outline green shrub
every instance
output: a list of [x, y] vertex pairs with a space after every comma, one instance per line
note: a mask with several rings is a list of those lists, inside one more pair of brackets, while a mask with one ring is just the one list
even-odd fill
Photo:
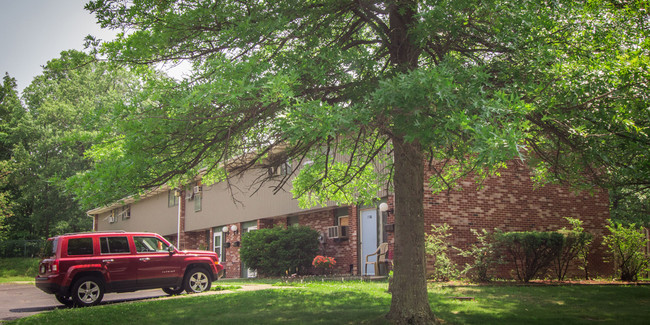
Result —
[[246, 233], [242, 236], [240, 254], [242, 259], [250, 269], [256, 269], [258, 273], [262, 275], [273, 276], [285, 275], [287, 271], [300, 273], [311, 266], [311, 263], [319, 248], [318, 232], [308, 227], [299, 226], [301, 227], [290, 227], [286, 228], [280, 227], [269, 228]]
[[480, 232], [475, 229], [470, 229], [477, 239], [477, 243], [471, 245], [469, 249], [463, 250], [459, 248], [454, 248], [459, 251], [459, 255], [473, 259], [473, 263], [467, 263], [461, 273], [468, 276], [474, 280], [481, 282], [487, 282], [491, 280], [489, 273], [490, 268], [501, 262], [501, 260], [496, 252], [493, 236], [489, 232], [484, 229]]
[[495, 239], [498, 246], [511, 260], [514, 264], [517, 276], [520, 281], [528, 282], [541, 272], [546, 271], [559, 253], [562, 248], [563, 240], [563, 236], [557, 232], [540, 232], [536, 231], [520, 232], [505, 232], [497, 231], [495, 234]]
[[593, 237], [590, 233], [584, 231], [581, 220], [573, 218], [564, 218], [572, 225], [572, 229], [566, 229], [566, 226], [557, 232], [563, 236], [561, 248], [554, 260], [553, 268], [558, 280], [563, 281], [566, 275], [569, 266], [574, 259], [578, 258], [582, 263], [582, 267], [587, 274], [587, 258], [589, 250]]
[[648, 242], [643, 233], [642, 227], [636, 227], [634, 223], [627, 226], [609, 220], [609, 224], [605, 227], [610, 231], [610, 235], [604, 235], [603, 244], [607, 246], [610, 252], [613, 256], [613, 262], [616, 263], [617, 271], [621, 281], [636, 281], [640, 272], [648, 269], [650, 262], [649, 258], [644, 253], [644, 249]]
[[430, 234], [426, 236], [426, 245], [425, 247], [426, 253], [434, 258], [434, 271], [432, 276], [435, 280], [442, 281], [447, 281], [460, 275], [460, 273], [455, 263], [450, 258], [447, 253], [450, 246], [448, 245], [447, 238], [452, 235], [448, 232], [453, 228], [446, 223], [440, 226], [432, 225], [432, 229]]

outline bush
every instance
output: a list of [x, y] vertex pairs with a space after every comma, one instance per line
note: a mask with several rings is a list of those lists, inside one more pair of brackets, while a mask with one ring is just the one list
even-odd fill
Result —
[[298, 273], [310, 267], [313, 257], [317, 254], [319, 247], [318, 232], [308, 227], [287, 227], [289, 228], [278, 227], [258, 230], [246, 233], [242, 236], [240, 254], [242, 260], [249, 268], [257, 270], [260, 275], [277, 276], [284, 275], [288, 272], [294, 272]]
[[643, 233], [642, 227], [636, 227], [634, 223], [627, 226], [609, 220], [609, 225], [605, 226], [612, 234], [604, 236], [603, 244], [607, 246], [610, 252], [613, 256], [613, 261], [616, 263], [617, 271], [621, 281], [637, 281], [639, 273], [649, 268], [650, 261], [643, 251], [648, 242]]
[[432, 275], [435, 280], [442, 281], [446, 281], [458, 277], [460, 273], [455, 263], [451, 260], [447, 254], [449, 247], [447, 241], [447, 237], [452, 236], [449, 232], [452, 228], [446, 223], [441, 226], [432, 225], [431, 234], [426, 236], [426, 244], [425, 249], [427, 254], [431, 256], [435, 259], [434, 264], [434, 271]]
[[487, 282], [491, 280], [488, 271], [494, 265], [500, 263], [501, 260], [496, 253], [494, 241], [491, 234], [483, 228], [480, 233], [474, 229], [470, 229], [477, 239], [477, 243], [471, 245], [468, 250], [464, 250], [456, 248], [461, 256], [472, 258], [473, 262], [472, 264], [466, 263], [464, 270], [461, 273], [468, 276], [473, 279], [480, 282]]
[[495, 239], [499, 249], [503, 250], [514, 263], [517, 276], [520, 281], [528, 282], [542, 271], [546, 271], [558, 254], [562, 248], [563, 236], [556, 232], [540, 232], [536, 231], [522, 232], [505, 232], [497, 231], [495, 234]]
[[593, 237], [590, 233], [584, 231], [581, 220], [573, 218], [564, 218], [572, 225], [571, 229], [563, 228], [557, 232], [563, 236], [562, 247], [554, 260], [553, 264], [555, 273], [559, 281], [563, 281], [566, 275], [569, 266], [574, 259], [579, 258], [582, 263], [582, 267], [587, 275], [587, 258], [589, 250]]
[[9, 257], [38, 257], [42, 255], [45, 246], [46, 248], [47, 240], [26, 240], [21, 239], [17, 240], [8, 240], [0, 241], [0, 257], [6, 258]]

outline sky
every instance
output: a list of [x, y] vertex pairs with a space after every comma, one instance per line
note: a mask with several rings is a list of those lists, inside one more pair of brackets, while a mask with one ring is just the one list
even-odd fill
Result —
[[3, 78], [6, 72], [17, 80], [19, 92], [29, 85], [35, 76], [41, 74], [42, 68], [49, 60], [59, 57], [60, 52], [70, 49], [84, 50], [84, 37], [90, 34], [104, 40], [109, 40], [115, 37], [118, 31], [103, 30], [95, 22], [94, 16], [83, 8], [87, 0], [0, 0], [0, 73]]

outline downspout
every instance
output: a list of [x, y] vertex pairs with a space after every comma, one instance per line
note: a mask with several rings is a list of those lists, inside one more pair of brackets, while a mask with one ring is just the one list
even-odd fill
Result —
[[178, 203], [178, 207], [177, 226], [177, 247], [180, 251], [180, 236], [181, 216], [181, 205], [184, 200], [181, 200], [182, 196], [182, 192], [179, 190], [177, 190], [178, 196], [177, 196], [179, 201]]

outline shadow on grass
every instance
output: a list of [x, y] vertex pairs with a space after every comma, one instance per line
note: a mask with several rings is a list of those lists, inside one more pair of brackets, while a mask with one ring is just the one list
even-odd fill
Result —
[[[480, 287], [441, 287], [430, 289], [430, 299], [433, 310], [437, 312], [437, 316], [443, 319], [449, 324], [592, 324], [596, 322], [600, 324], [648, 324], [647, 306], [650, 301], [650, 287], [575, 286], [482, 286]], [[452, 298], [458, 296], [473, 296], [475, 301], [459, 301]]]
[[[391, 296], [386, 291], [386, 283], [327, 283], [321, 284], [312, 284], [285, 289], [277, 289], [191, 297], [187, 299], [157, 300], [80, 309], [56, 310], [20, 320], [16, 324], [87, 324], [90, 318], [94, 323], [115, 324], [194, 324], [213, 323], [236, 324], [387, 324], [384, 315], [389, 311]], [[647, 307], [650, 303], [650, 287], [572, 286], [529, 287], [515, 286], [445, 287], [435, 286], [430, 288], [429, 297], [434, 314], [448, 324], [647, 324]], [[460, 302], [450, 297], [469, 296], [476, 300]]]
[[216, 322], [227, 324], [388, 324], [383, 318], [390, 303], [390, 295], [367, 293], [351, 290], [305, 290], [301, 288], [280, 289], [219, 295], [199, 296], [189, 299], [157, 300], [131, 304], [109, 305], [80, 309], [56, 310], [20, 320], [16, 324], [82, 324], [89, 319], [106, 324], [169, 324], [190, 323], [199, 324]]

